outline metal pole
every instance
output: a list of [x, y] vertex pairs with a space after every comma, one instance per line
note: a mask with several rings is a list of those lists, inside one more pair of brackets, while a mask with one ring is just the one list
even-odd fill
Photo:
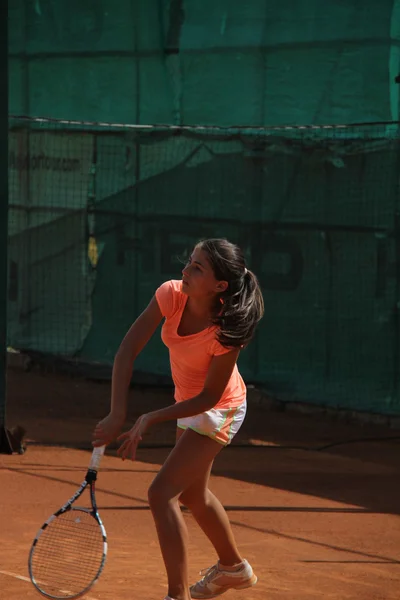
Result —
[[0, 55], [2, 88], [6, 92], [3, 94], [5, 105], [0, 114], [0, 454], [11, 454], [12, 450], [6, 427], [6, 381], [7, 359], [7, 298], [8, 278], [7, 274], [8, 260], [7, 254], [8, 244], [8, 109], [7, 99], [8, 85], [8, 68], [7, 18], [8, 2], [3, 0], [0, 18], [2, 29], [0, 33]]

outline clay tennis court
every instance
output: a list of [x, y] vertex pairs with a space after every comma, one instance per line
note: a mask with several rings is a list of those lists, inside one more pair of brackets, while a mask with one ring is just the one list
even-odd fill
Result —
[[[259, 584], [251, 590], [227, 593], [223, 598], [277, 600], [398, 600], [400, 585], [400, 441], [344, 443], [318, 452], [321, 446], [358, 439], [396, 436], [396, 431], [383, 427], [354, 425], [285, 413], [270, 413], [256, 405], [250, 407], [248, 418], [233, 446], [224, 450], [216, 461], [211, 486], [227, 508], [243, 555], [250, 560], [259, 578]], [[108, 385], [49, 374], [8, 370], [8, 417], [10, 425], [19, 423], [27, 428], [28, 448], [24, 455], [2, 456], [0, 473], [2, 542], [0, 574], [0, 597], [5, 600], [30, 600], [40, 597], [27, 579], [27, 558], [32, 539], [42, 522], [71, 495], [83, 478], [89, 461], [90, 432], [97, 419], [104, 415], [108, 405]], [[168, 424], [148, 434], [136, 462], [122, 462], [110, 448], [102, 463], [97, 488], [98, 505], [109, 537], [109, 557], [101, 579], [87, 596], [93, 600], [147, 599], [161, 600], [166, 592], [166, 579], [147, 499], [147, 488], [170, 450], [167, 446], [173, 441], [174, 429]], [[190, 577], [194, 582], [200, 570], [215, 561], [214, 552], [188, 512], [184, 512], [190, 535]], [[164, 389], [131, 390], [129, 421], [146, 409], [167, 404], [171, 399], [171, 391]]]

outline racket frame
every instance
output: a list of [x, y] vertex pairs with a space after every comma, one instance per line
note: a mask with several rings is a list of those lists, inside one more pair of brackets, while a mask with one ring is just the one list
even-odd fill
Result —
[[[71, 496], [69, 500], [47, 519], [37, 533], [31, 546], [28, 561], [28, 569], [31, 582], [41, 595], [52, 600], [74, 600], [83, 596], [93, 587], [98, 580], [103, 570], [107, 556], [108, 545], [106, 531], [99, 514], [95, 496], [95, 483], [97, 479], [97, 472], [102, 455], [104, 454], [105, 446], [93, 450], [91, 461], [84, 480], [77, 491]], [[75, 509], [89, 513], [97, 522], [101, 530], [103, 541], [103, 553], [100, 565], [95, 577], [89, 585], [83, 590], [77, 594], [66, 596], [59, 596], [51, 595], [42, 590], [33, 573], [32, 566], [32, 562], [36, 546], [41, 536], [46, 529], [56, 518], [72, 509], [74, 504], [82, 495], [85, 490], [89, 485], [91, 503], [92, 509], [77, 506]]]

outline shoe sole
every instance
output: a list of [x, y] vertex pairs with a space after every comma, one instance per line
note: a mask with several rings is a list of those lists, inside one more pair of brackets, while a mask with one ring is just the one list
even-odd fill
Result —
[[227, 592], [231, 590], [240, 590], [247, 589], [256, 585], [258, 581], [258, 578], [254, 573], [251, 578], [244, 583], [237, 586], [231, 586], [222, 591], [218, 593], [213, 595], [203, 596], [190, 596], [194, 600], [210, 600], [214, 598], [218, 597]]

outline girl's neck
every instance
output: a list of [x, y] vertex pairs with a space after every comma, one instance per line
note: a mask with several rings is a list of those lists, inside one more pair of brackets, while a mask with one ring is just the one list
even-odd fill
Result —
[[201, 318], [206, 317], [210, 317], [214, 314], [215, 298], [198, 298], [188, 297], [188, 306], [191, 313], [195, 316]]

